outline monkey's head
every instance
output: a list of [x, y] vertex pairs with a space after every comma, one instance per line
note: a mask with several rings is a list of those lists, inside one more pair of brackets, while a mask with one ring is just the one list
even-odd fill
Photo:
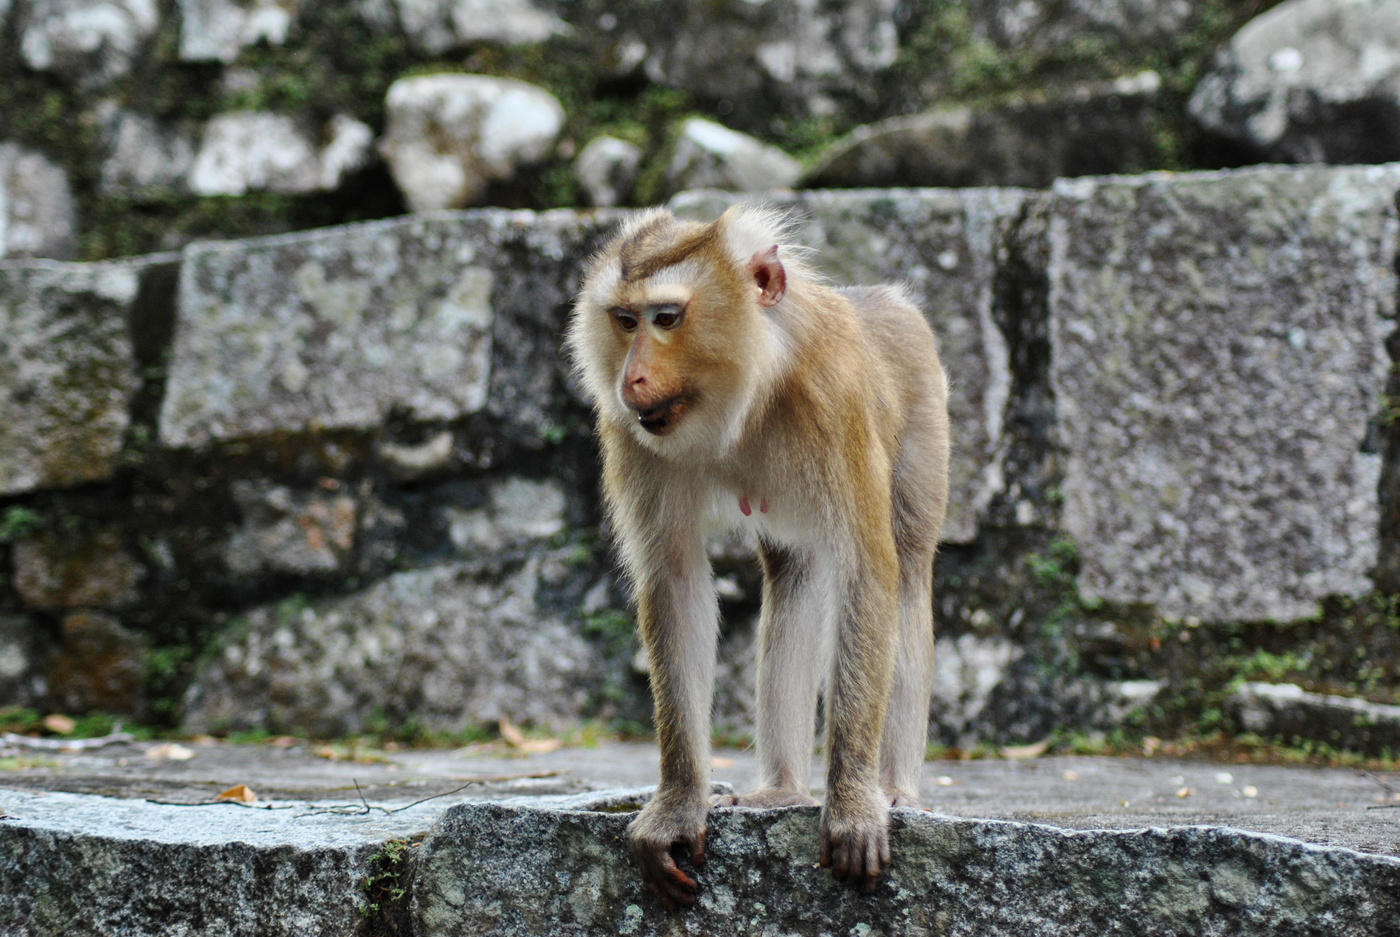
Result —
[[785, 345], [778, 309], [787, 292], [788, 276], [778, 247], [786, 226], [781, 215], [738, 205], [710, 224], [677, 221], [667, 210], [651, 210], [631, 219], [591, 261], [570, 322], [567, 346], [600, 419], [629, 426], [634, 437], [654, 452], [677, 456], [698, 451], [721, 453], [738, 437], [758, 391], [777, 376]]

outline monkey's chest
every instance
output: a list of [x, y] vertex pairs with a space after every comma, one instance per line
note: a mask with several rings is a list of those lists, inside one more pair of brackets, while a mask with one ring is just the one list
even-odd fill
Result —
[[762, 537], [771, 542], [795, 545], [808, 542], [821, 535], [814, 511], [798, 496], [777, 486], [746, 485], [718, 488], [712, 492], [706, 517], [709, 534], [723, 534], [736, 531]]

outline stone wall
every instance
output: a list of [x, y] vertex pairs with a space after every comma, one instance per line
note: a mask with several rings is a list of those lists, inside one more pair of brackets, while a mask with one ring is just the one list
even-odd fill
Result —
[[[193, 244], [180, 252], [106, 263], [0, 262], [0, 570], [0, 703], [128, 713], [210, 731], [456, 733], [501, 719], [558, 728], [593, 718], [644, 726], [649, 705], [624, 596], [614, 580], [598, 506], [596, 456], [587, 416], [559, 347], [581, 261], [618, 218], [611, 212], [481, 210], [417, 215], [267, 238]], [[1396, 565], [1388, 340], [1395, 322], [1399, 165], [1088, 178], [1032, 189], [814, 191], [774, 196], [803, 214], [802, 235], [837, 280], [903, 279], [922, 302], [946, 357], [956, 435], [952, 509], [937, 569], [940, 644], [933, 738], [951, 746], [1039, 738], [1058, 728], [1092, 731], [1169, 719], [1194, 692], [1196, 716], [1266, 654], [1292, 656], [1299, 680], [1392, 702], [1397, 689], [1394, 615], [1374, 616]], [[757, 578], [746, 546], [725, 541], [713, 548], [725, 618], [719, 728], [740, 734], [749, 727]], [[709, 217], [734, 196], [700, 192], [676, 197], [677, 213]], [[1330, 641], [1332, 658], [1303, 659]]]
[[1400, 158], [1400, 2], [1388, 0], [1303, 0], [1057, 0], [918, 2], [887, 0], [722, 0], [664, 12], [651, 0], [357, 0], [3, 0], [0, 4], [0, 256], [95, 260], [172, 250], [205, 237], [244, 237], [437, 209], [490, 205], [536, 209], [651, 204], [689, 188], [1009, 185], [1044, 187], [1057, 177], [1221, 167], [1255, 161], [1379, 163]]

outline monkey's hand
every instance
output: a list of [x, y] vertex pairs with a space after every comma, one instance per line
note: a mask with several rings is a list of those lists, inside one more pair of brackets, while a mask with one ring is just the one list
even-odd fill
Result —
[[891, 861], [888, 832], [888, 810], [879, 792], [858, 792], [842, 797], [833, 797], [830, 792], [821, 819], [821, 843], [820, 864], [831, 869], [835, 878], [862, 888], [866, 892], [871, 891], [882, 871]]
[[632, 852], [640, 868], [645, 888], [657, 896], [666, 907], [673, 910], [680, 905], [692, 905], [696, 898], [697, 882], [677, 865], [677, 858], [687, 858], [695, 869], [703, 864], [706, 833], [706, 817], [710, 803], [703, 797], [694, 801], [673, 802], [658, 796], [648, 803], [629, 825], [627, 832]]

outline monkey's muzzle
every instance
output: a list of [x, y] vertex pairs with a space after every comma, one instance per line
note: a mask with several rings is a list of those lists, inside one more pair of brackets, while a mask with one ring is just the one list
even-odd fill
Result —
[[686, 402], [680, 397], [673, 397], [652, 406], [637, 410], [638, 423], [651, 435], [662, 436], [674, 429], [686, 407]]

